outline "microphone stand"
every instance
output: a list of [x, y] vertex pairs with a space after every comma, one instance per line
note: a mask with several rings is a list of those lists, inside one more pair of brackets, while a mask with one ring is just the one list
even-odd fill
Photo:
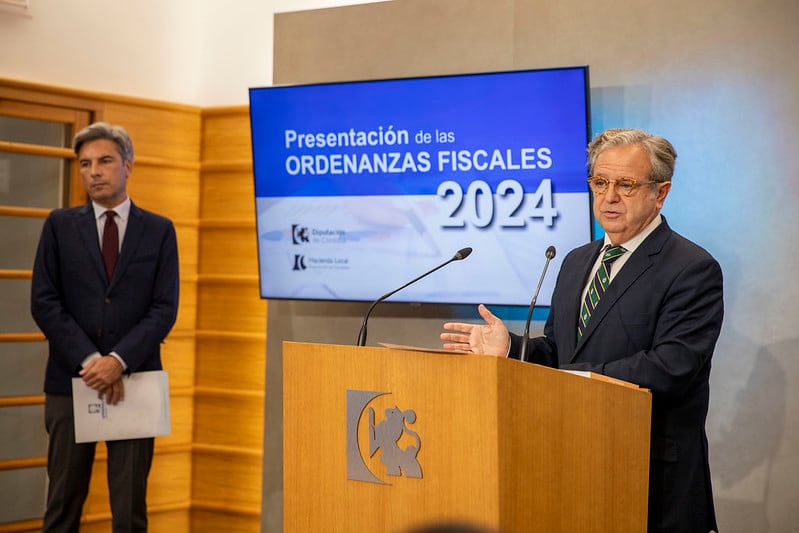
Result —
[[533, 310], [547, 270], [548, 265], [556, 253], [555, 246], [549, 246], [545, 253], [546, 257], [546, 261], [536, 289], [529, 307], [525, 326], [522, 338], [522, 342], [520, 352], [520, 359], [523, 363], [526, 361], [527, 349], [529, 338], [529, 332]]
[[468, 247], [460, 250], [450, 259], [443, 263], [392, 291], [383, 295], [372, 303], [364, 317], [357, 341], [357, 346], [365, 346], [367, 333], [367, 322], [370, 315], [375, 306], [392, 295], [449, 264], [454, 261], [458, 261], [466, 258], [472, 252], [472, 248]]

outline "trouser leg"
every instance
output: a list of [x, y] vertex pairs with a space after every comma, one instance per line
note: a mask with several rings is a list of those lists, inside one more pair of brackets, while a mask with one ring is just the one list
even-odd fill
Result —
[[45, 404], [45, 425], [48, 435], [48, 461], [47, 465], [48, 483], [47, 502], [42, 532], [70, 533], [78, 531], [83, 506], [88, 493], [95, 451], [95, 443], [75, 443], [72, 397], [68, 396], [46, 395]]
[[114, 533], [138, 533], [147, 531], [147, 509], [146, 502], [147, 480], [152, 462], [154, 447], [154, 438], [147, 438], [106, 442], [108, 453], [108, 481]]

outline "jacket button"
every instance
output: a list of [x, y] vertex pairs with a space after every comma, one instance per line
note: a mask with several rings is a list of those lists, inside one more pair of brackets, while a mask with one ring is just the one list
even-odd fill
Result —
[[104, 300], [106, 304], [110, 304], [111, 303], [111, 299], [109, 298], [105, 298], [105, 300]]
[[101, 338], [103, 335], [103, 331], [102, 329], [98, 329], [96, 332], [96, 334], [97, 338]]

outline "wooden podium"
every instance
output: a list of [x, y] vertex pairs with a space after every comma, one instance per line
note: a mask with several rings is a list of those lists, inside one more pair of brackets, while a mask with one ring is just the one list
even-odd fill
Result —
[[[284, 532], [401, 533], [415, 526], [456, 519], [512, 533], [543, 532], [646, 532], [651, 397], [649, 391], [594, 375], [597, 379], [518, 361], [482, 355], [447, 354], [412, 350], [284, 342], [283, 350]], [[388, 473], [399, 452], [403, 462], [397, 476]], [[393, 446], [386, 437], [388, 426], [401, 435]]]

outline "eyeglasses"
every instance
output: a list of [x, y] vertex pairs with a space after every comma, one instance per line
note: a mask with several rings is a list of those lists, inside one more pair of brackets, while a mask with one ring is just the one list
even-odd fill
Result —
[[612, 180], [599, 176], [595, 176], [587, 179], [590, 189], [596, 194], [604, 194], [608, 189], [612, 182], [617, 193], [626, 196], [632, 196], [640, 185], [658, 183], [666, 183], [662, 182], [637, 180], [633, 178], [622, 177], [616, 180]]

